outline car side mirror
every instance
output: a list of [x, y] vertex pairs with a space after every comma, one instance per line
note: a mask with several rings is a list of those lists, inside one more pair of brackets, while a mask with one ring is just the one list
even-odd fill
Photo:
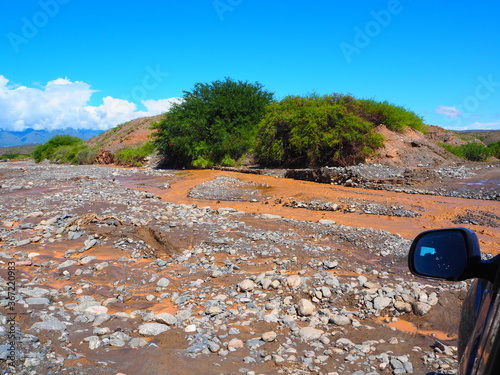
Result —
[[493, 282], [497, 272], [490, 266], [490, 262], [485, 261], [481, 261], [481, 257], [479, 243], [476, 235], [472, 230], [465, 228], [450, 228], [427, 231], [420, 234], [416, 237], [411, 246], [408, 258], [408, 263], [410, 271], [414, 274], [422, 277], [445, 280], [458, 281], [474, 278], [482, 278], [487, 280]]

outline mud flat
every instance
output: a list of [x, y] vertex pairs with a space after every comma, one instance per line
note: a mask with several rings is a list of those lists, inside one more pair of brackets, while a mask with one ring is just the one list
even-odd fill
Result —
[[466, 291], [467, 283], [438, 283], [415, 278], [406, 271], [406, 256], [412, 238], [421, 230], [460, 225], [477, 231], [484, 251], [499, 254], [500, 210], [499, 201], [340, 186], [228, 171], [179, 171], [140, 169], [121, 169], [93, 166], [79, 167], [18, 162], [0, 164], [0, 299], [0, 370], [2, 374], [211, 374], [232, 373], [255, 374], [355, 374], [454, 373], [457, 364], [456, 343], [460, 305]]

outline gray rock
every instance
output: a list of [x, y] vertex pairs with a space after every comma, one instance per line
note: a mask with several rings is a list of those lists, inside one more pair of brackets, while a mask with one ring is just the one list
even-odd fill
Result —
[[324, 219], [320, 219], [319, 221], [318, 219], [318, 224], [327, 226], [330, 225], [335, 225], [336, 223], [335, 221], [331, 220]]
[[57, 268], [58, 269], [66, 268], [71, 266], [77, 263], [76, 262], [75, 260], [66, 260], [66, 261], [60, 264]]
[[394, 307], [400, 312], [408, 313], [412, 312], [412, 306], [410, 303], [402, 301], [397, 301], [394, 303]]
[[359, 275], [357, 279], [362, 287], [363, 286], [364, 286], [368, 280], [365, 276], [361, 275], [360, 276]]
[[220, 346], [219, 344], [213, 341], [208, 341], [207, 344], [210, 351], [210, 352], [215, 353], [219, 351], [221, 347]]
[[109, 266], [109, 263], [107, 262], [104, 262], [97, 264], [95, 267], [96, 270], [99, 271]]
[[48, 298], [38, 297], [29, 297], [31, 298], [26, 298], [25, 301], [28, 305], [48, 305], [50, 304], [50, 300]]
[[166, 278], [162, 277], [156, 284], [157, 286], [162, 287], [166, 287], [170, 284], [170, 280], [169, 280]]
[[377, 296], [373, 301], [373, 305], [374, 309], [379, 311], [382, 310], [387, 307], [391, 305], [392, 299], [388, 297]]
[[217, 212], [219, 215], [223, 215], [237, 212], [237, 210], [233, 208], [228, 207], [226, 208], [219, 208], [218, 207]]
[[277, 220], [281, 219], [281, 216], [277, 215], [269, 214], [264, 214], [260, 215], [261, 220], [262, 219], [271, 220]]
[[95, 256], [86, 256], [81, 259], [80, 259], [79, 263], [83, 265], [85, 265], [97, 259]]
[[98, 244], [98, 241], [95, 239], [89, 239], [84, 242], [85, 250], [88, 250]]
[[46, 320], [41, 322], [37, 322], [32, 325], [30, 329], [44, 330], [51, 331], [63, 331], [66, 329], [66, 325], [62, 322], [54, 318], [52, 319], [54, 320]]
[[338, 267], [339, 263], [336, 261], [328, 261], [324, 263], [324, 266], [328, 269], [334, 269]]
[[101, 341], [99, 337], [97, 336], [90, 336], [85, 338], [84, 337], [84, 341], [89, 343], [89, 349], [91, 350], [95, 350], [101, 346]]
[[99, 326], [99, 325], [108, 321], [111, 319], [111, 315], [110, 315], [106, 313], [102, 313], [104, 314], [100, 314], [96, 315], [94, 320], [92, 324], [94, 326]]
[[426, 315], [430, 310], [433, 307], [427, 303], [423, 302], [414, 302], [412, 306], [413, 306], [413, 313], [414, 311], [415, 315], [422, 316]]
[[302, 278], [298, 275], [291, 275], [287, 277], [287, 285], [292, 288], [299, 287], [302, 283]]
[[315, 309], [315, 307], [313, 303], [309, 300], [305, 299], [301, 299], [298, 304], [297, 309], [298, 307], [298, 313], [303, 316], [310, 316], [314, 313]]
[[336, 342], [335, 344], [337, 348], [344, 349], [350, 349], [354, 347], [355, 346], [353, 342], [350, 340], [346, 338], [339, 338]]
[[129, 346], [132, 348], [136, 348], [143, 347], [147, 345], [148, 345], [148, 341], [142, 338], [132, 338], [129, 342]]
[[324, 331], [313, 327], [302, 327], [299, 331], [299, 336], [302, 338], [306, 340], [318, 340], [324, 333]]
[[262, 334], [262, 340], [267, 342], [271, 342], [275, 340], [277, 336], [277, 335], [274, 331], [270, 331]]
[[223, 309], [221, 307], [217, 306], [210, 306], [205, 310], [205, 314], [210, 315], [217, 315], [222, 313], [223, 311]]
[[334, 324], [340, 326], [346, 326], [351, 324], [351, 319], [348, 317], [344, 315], [335, 314], [331, 316], [330, 315], [329, 321]]
[[15, 247], [19, 247], [27, 245], [31, 243], [31, 239], [27, 239], [23, 240], [20, 240], [15, 243]]
[[242, 348], [245, 346], [243, 341], [239, 339], [235, 338], [234, 338], [230, 340], [227, 347], [231, 350], [231, 349], [234, 350]]
[[253, 280], [247, 279], [244, 280], [238, 284], [238, 287], [240, 291], [244, 292], [251, 291], [255, 288], [255, 284]]
[[177, 322], [177, 318], [171, 314], [167, 313], [160, 313], [154, 315], [153, 320], [158, 323], [161, 323], [166, 324], [170, 326], [174, 326]]
[[322, 286], [320, 289], [320, 290], [322, 294], [323, 298], [330, 298], [332, 295], [330, 288], [326, 287], [327, 286]]
[[139, 326], [139, 333], [143, 335], [150, 336], [155, 336], [169, 330], [171, 328], [170, 327], [164, 324], [158, 323], [144, 323]]

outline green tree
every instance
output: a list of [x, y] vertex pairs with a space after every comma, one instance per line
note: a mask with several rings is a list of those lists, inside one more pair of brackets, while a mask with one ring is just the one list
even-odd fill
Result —
[[167, 165], [178, 167], [199, 167], [204, 168], [221, 164], [231, 164], [241, 157], [253, 147], [256, 134], [257, 126], [263, 115], [266, 107], [273, 99], [273, 94], [265, 90], [261, 84], [238, 81], [227, 78], [222, 81], [218, 80], [210, 83], [197, 83], [192, 91], [184, 92], [183, 101], [173, 106], [155, 126], [154, 143], [160, 154], [164, 156]]
[[491, 151], [484, 145], [476, 142], [472, 142], [461, 146], [463, 150], [465, 158], [472, 161], [486, 161], [491, 155]]
[[491, 153], [491, 155], [498, 159], [500, 159], [500, 141], [496, 141], [496, 142], [489, 143], [487, 147]]
[[346, 165], [361, 162], [383, 144], [383, 137], [373, 131], [373, 124], [350, 112], [344, 99], [350, 102], [350, 97], [341, 97], [337, 95], [328, 95], [323, 97], [317, 96], [308, 97], [290, 96], [285, 98], [281, 101], [270, 105], [265, 117], [260, 123], [256, 146], [257, 157], [262, 164], [267, 165], [301, 167], [307, 166], [311, 167], [339, 165]]

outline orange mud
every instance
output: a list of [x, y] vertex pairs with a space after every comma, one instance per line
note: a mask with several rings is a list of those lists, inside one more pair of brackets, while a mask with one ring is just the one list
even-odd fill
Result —
[[[486, 211], [500, 217], [500, 202], [493, 201], [413, 194], [354, 188], [259, 175], [213, 170], [190, 170], [171, 178], [165, 178], [161, 180], [170, 183], [171, 188], [164, 190], [150, 186], [144, 181], [127, 181], [123, 184], [129, 187], [149, 191], [159, 196], [165, 201], [181, 204], [195, 204], [200, 207], [209, 206], [213, 208], [231, 207], [239, 211], [256, 214], [271, 214], [290, 219], [305, 220], [315, 222], [321, 219], [333, 220], [338, 224], [355, 227], [360, 227], [384, 230], [411, 239], [424, 230], [449, 227], [464, 226], [476, 231], [481, 244], [482, 251], [496, 255], [500, 253], [500, 228], [454, 224], [452, 221], [455, 216], [469, 210]], [[406, 209], [418, 212], [423, 216], [414, 218], [326, 211], [316, 211], [287, 207], [275, 203], [275, 198], [284, 200], [293, 199], [307, 202], [319, 200], [341, 204], [344, 199], [362, 199], [387, 205], [402, 206]], [[261, 185], [256, 187], [265, 198], [260, 202], [222, 201], [198, 199], [188, 197], [189, 190], [200, 184], [221, 176], [226, 176]]]
[[383, 324], [390, 328], [394, 328], [399, 331], [410, 334], [417, 334], [431, 337], [443, 341], [454, 340], [458, 338], [458, 335], [453, 334], [453, 335], [444, 332], [432, 330], [424, 330], [418, 329], [416, 325], [410, 322], [403, 320], [399, 320], [392, 322], [388, 323], [384, 323], [385, 317], [380, 317], [375, 320], [380, 324]]

